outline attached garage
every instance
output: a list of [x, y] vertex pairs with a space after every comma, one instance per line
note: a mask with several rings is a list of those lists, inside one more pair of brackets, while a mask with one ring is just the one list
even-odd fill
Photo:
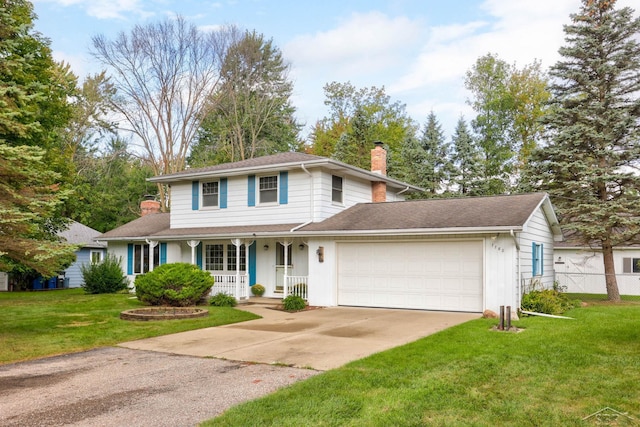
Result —
[[341, 242], [337, 244], [337, 285], [338, 305], [372, 307], [483, 312], [483, 240], [457, 241], [397, 241]]

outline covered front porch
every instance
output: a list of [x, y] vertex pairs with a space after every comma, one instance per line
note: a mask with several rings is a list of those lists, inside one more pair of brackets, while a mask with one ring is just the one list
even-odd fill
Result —
[[260, 284], [265, 287], [265, 297], [274, 298], [284, 298], [290, 295], [298, 295], [307, 301], [309, 284], [308, 273], [308, 248], [305, 242], [295, 239], [244, 239], [237, 238], [222, 240], [191, 240], [184, 242], [189, 249], [190, 260], [184, 260], [185, 250], [181, 252], [183, 261], [189, 261], [211, 274], [215, 281], [210, 295], [222, 293], [235, 297], [239, 302], [247, 301], [252, 296], [251, 285]]

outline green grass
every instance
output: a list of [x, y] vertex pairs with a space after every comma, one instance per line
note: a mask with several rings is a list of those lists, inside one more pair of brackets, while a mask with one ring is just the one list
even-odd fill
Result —
[[122, 342], [156, 336], [254, 319], [259, 317], [254, 314], [230, 308], [203, 306], [209, 309], [210, 314], [207, 318], [161, 321], [140, 322], [124, 321], [119, 318], [120, 311], [143, 306], [138, 300], [126, 294], [112, 294], [88, 295], [81, 289], [34, 292], [0, 292], [0, 364], [15, 362], [112, 345]]
[[[640, 303], [632, 301], [619, 305], [593, 304], [567, 312], [575, 321], [530, 316], [514, 323], [524, 330], [516, 334], [490, 330], [496, 320], [479, 319], [449, 329], [407, 345], [377, 354], [295, 384], [263, 398], [233, 408], [221, 416], [202, 425], [210, 426], [266, 425], [289, 426], [313, 425], [321, 426], [581, 426], [594, 424], [581, 419], [608, 406], [640, 420]], [[614, 425], [627, 425], [622, 419]]]

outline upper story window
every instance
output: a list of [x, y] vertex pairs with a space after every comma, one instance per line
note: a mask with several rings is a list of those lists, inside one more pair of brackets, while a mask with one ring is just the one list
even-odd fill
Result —
[[202, 207], [217, 207], [219, 204], [219, 184], [216, 180], [216, 182], [206, 182], [202, 183]]
[[278, 200], [278, 176], [276, 175], [274, 176], [267, 176], [259, 178], [259, 204], [270, 203], [276, 203]]
[[343, 204], [343, 178], [338, 176], [332, 175], [332, 202]]

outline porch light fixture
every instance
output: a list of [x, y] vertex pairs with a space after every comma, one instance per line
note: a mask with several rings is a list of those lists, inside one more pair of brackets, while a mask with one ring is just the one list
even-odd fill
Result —
[[301, 243], [298, 247], [299, 247], [299, 250], [304, 250], [305, 245]]
[[266, 243], [263, 247], [263, 248], [266, 252], [269, 248], [269, 245], [267, 244]]

